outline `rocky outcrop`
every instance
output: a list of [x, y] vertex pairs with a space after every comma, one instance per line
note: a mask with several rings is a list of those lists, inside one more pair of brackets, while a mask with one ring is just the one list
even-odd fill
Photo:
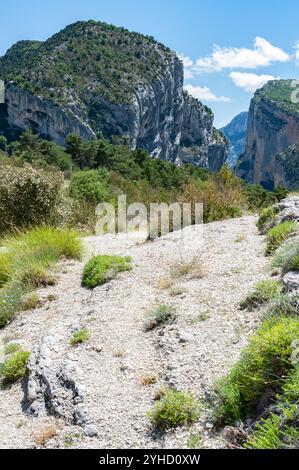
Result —
[[85, 387], [78, 383], [75, 361], [65, 355], [65, 338], [60, 334], [56, 332], [52, 332], [42, 338], [41, 342], [35, 347], [31, 354], [28, 366], [29, 374], [27, 390], [28, 413], [35, 418], [50, 415], [61, 418], [71, 424], [82, 426], [87, 434], [92, 435], [96, 435], [96, 430], [88, 415], [84, 405], [85, 393]]
[[[44, 43], [24, 41], [13, 46], [0, 61], [0, 77], [6, 81], [5, 98], [5, 109], [0, 112], [0, 132], [13, 135], [15, 131], [31, 128], [43, 136], [48, 137], [63, 145], [68, 134], [76, 133], [86, 140], [91, 139], [100, 131], [107, 139], [124, 141], [134, 148], [143, 148], [155, 157], [179, 164], [186, 162], [212, 169], [219, 169], [226, 159], [227, 145], [222, 135], [213, 128], [213, 116], [212, 111], [183, 91], [183, 64], [174, 52], [150, 38], [97, 22], [80, 22], [68, 27]], [[89, 42], [93, 44], [93, 49], [83, 50]], [[81, 70], [81, 62], [85, 62], [85, 69]], [[69, 73], [62, 73], [63, 68]]]
[[241, 159], [238, 166], [238, 174], [250, 183], [262, 184], [265, 188], [270, 190], [279, 185], [290, 186], [288, 177], [286, 175], [283, 166], [277, 157], [280, 153], [285, 151], [291, 145], [299, 140], [299, 110], [298, 105], [291, 103], [291, 93], [292, 95], [291, 81], [280, 80], [268, 83], [263, 89], [257, 91], [251, 102], [248, 120], [248, 134], [245, 154]]
[[221, 129], [220, 130], [225, 136], [229, 142], [229, 147], [227, 163], [233, 169], [238, 159], [245, 151], [247, 136], [248, 112], [242, 112], [235, 117], [229, 124]]
[[42, 136], [46, 137], [50, 137], [58, 144], [63, 145], [67, 134], [74, 133], [80, 135], [82, 138], [87, 140], [95, 137], [95, 133], [84, 119], [75, 114], [75, 110], [69, 109], [67, 110], [52, 103], [38, 96], [32, 94], [21, 88], [16, 86], [10, 82], [5, 88], [5, 101], [7, 120], [7, 128], [11, 130], [24, 130], [31, 128]]
[[190, 163], [199, 167], [207, 168], [213, 171], [217, 171], [222, 167], [226, 160], [228, 147], [228, 143], [223, 135], [213, 127], [214, 115], [210, 109], [191, 96], [185, 90], [184, 95], [183, 121], [180, 145], [178, 156], [179, 161], [185, 163]]

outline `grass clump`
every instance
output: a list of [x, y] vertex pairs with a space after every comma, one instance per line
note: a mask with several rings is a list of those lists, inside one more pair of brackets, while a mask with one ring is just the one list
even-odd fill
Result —
[[160, 325], [171, 322], [175, 319], [175, 310], [173, 307], [166, 305], [159, 305], [161, 306], [157, 306], [154, 310], [150, 311], [144, 325], [144, 329], [145, 331], [149, 331], [154, 329]]
[[140, 380], [142, 385], [147, 386], [153, 385], [157, 383], [158, 379], [158, 378], [157, 374], [153, 373], [147, 373], [142, 376]]
[[152, 410], [148, 414], [151, 421], [157, 427], [164, 429], [174, 428], [185, 425], [189, 425], [197, 421], [199, 417], [201, 408], [199, 403], [191, 393], [177, 391], [175, 390], [168, 390], [159, 401], [156, 402]]
[[299, 436], [299, 414], [298, 410], [299, 392], [299, 367], [297, 363], [294, 369], [286, 378], [282, 387], [282, 392], [277, 398], [277, 402], [275, 406], [275, 412], [271, 412], [267, 418], [262, 420], [257, 424], [255, 430], [244, 447], [251, 449], [284, 449], [297, 447]]
[[269, 255], [273, 254], [288, 238], [296, 232], [297, 228], [297, 223], [293, 221], [288, 221], [278, 225], [270, 230], [267, 235], [267, 247], [266, 254]]
[[262, 210], [257, 224], [258, 228], [260, 232], [266, 232], [270, 229], [275, 225], [275, 218], [277, 214], [277, 209], [276, 209], [272, 206]]
[[54, 278], [47, 272], [51, 267], [62, 258], [72, 258], [79, 259], [82, 251], [81, 243], [74, 232], [67, 230], [62, 230], [49, 227], [35, 228], [8, 238], [2, 241], [2, 245], [6, 248], [5, 252], [0, 254], [0, 327], [5, 326], [17, 312], [22, 309], [22, 299], [31, 291], [37, 287], [46, 286], [55, 282]]
[[30, 356], [30, 352], [21, 351], [17, 351], [4, 362], [2, 369], [2, 375], [6, 383], [13, 383], [25, 377], [27, 373], [27, 364]]
[[84, 328], [74, 333], [70, 341], [71, 346], [75, 346], [79, 344], [82, 344], [86, 342], [90, 339], [90, 333], [88, 329]]
[[299, 237], [297, 237], [292, 240], [287, 241], [279, 248], [275, 254], [272, 264], [272, 268], [281, 268], [284, 273], [291, 271], [299, 271]]
[[282, 292], [283, 287], [280, 281], [276, 280], [265, 280], [260, 282], [255, 286], [253, 290], [241, 304], [240, 306], [242, 310], [243, 309], [253, 310], [266, 303], [270, 301], [278, 298]]
[[286, 374], [293, 369], [292, 356], [294, 352], [294, 344], [299, 338], [299, 318], [289, 318], [283, 317], [278, 320], [272, 319], [266, 320], [257, 333], [251, 340], [248, 346], [244, 351], [240, 359], [226, 378], [221, 381], [216, 388], [218, 398], [215, 410], [215, 418], [219, 424], [230, 424], [260, 413], [281, 390]]
[[202, 269], [202, 267], [198, 260], [194, 259], [191, 261], [186, 263], [182, 262], [176, 264], [172, 266], [171, 275], [172, 279], [178, 279], [183, 277], [187, 277], [190, 279], [199, 279], [203, 277], [204, 275]]
[[36, 293], [31, 293], [28, 295], [24, 297], [26, 298], [22, 299], [22, 309], [25, 310], [33, 310], [41, 306], [42, 304], [42, 303], [39, 297]]
[[278, 319], [282, 317], [299, 317], [299, 295], [280, 295], [270, 307], [267, 312], [267, 315], [269, 318]]
[[92, 258], [85, 266], [82, 279], [82, 286], [92, 289], [99, 285], [101, 285], [116, 277], [117, 274], [121, 272], [130, 271], [132, 267], [131, 263], [133, 258], [127, 257], [100, 255]]
[[5, 346], [5, 355], [8, 356], [17, 352], [21, 350], [21, 346], [17, 343], [10, 343]]

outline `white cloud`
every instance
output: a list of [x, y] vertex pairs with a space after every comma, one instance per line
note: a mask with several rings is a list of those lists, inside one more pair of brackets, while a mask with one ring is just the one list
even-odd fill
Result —
[[186, 85], [185, 88], [189, 93], [192, 96], [197, 99], [201, 101], [216, 102], [229, 102], [231, 98], [223, 96], [218, 97], [207, 87], [202, 87], [190, 85]]
[[183, 63], [184, 69], [184, 75], [185, 79], [192, 79], [194, 75], [193, 71], [194, 63], [192, 59], [190, 57], [186, 56], [182, 53], [178, 54], [178, 55], [180, 59]]
[[191, 58], [187, 56], [186, 56], [182, 53], [181, 53], [177, 55], [179, 56], [179, 57], [182, 61], [185, 68], [192, 67], [194, 64]]
[[299, 41], [297, 41], [295, 45], [296, 51], [295, 55], [296, 59], [296, 60], [299, 66]]
[[254, 69], [263, 66], [268, 66], [276, 62], [286, 62], [290, 60], [290, 56], [280, 48], [272, 45], [269, 41], [260, 37], [255, 38], [253, 49], [214, 46], [213, 53], [207, 57], [198, 59], [192, 69], [195, 72], [199, 73], [213, 71], [220, 71], [227, 68], [241, 68]]
[[255, 92], [259, 88], [266, 84], [270, 80], [280, 79], [279, 77], [275, 77], [271, 75], [258, 75], [253, 73], [231, 72], [229, 76], [237, 87], [242, 88], [250, 92]]

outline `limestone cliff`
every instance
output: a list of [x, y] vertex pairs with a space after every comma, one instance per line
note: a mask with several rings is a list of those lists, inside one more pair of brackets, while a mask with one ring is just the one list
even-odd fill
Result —
[[[282, 184], [289, 188], [290, 181], [278, 156], [290, 146], [299, 140], [299, 104], [292, 103], [291, 96], [293, 91], [290, 80], [271, 81], [261, 89], [256, 92], [254, 97], [251, 102], [248, 120], [248, 134], [245, 154], [241, 159], [238, 166], [238, 174], [251, 183], [262, 184], [265, 188], [270, 189], [278, 185]], [[296, 185], [299, 186], [299, 180]]]
[[184, 163], [191, 163], [197, 166], [211, 169], [213, 171], [217, 171], [222, 167], [226, 160], [228, 144], [224, 136], [213, 127], [214, 115], [210, 109], [191, 96], [185, 90], [184, 95], [184, 106], [182, 132], [179, 152], [178, 156], [180, 161]]
[[175, 53], [152, 38], [99, 22], [89, 21], [72, 24], [45, 42], [22, 41], [11, 48], [0, 60], [0, 76], [5, 82], [5, 108], [0, 111], [0, 133], [13, 134], [15, 130], [33, 129], [40, 134], [53, 139], [62, 146], [68, 133], [76, 133], [84, 139], [92, 139], [99, 131], [108, 139], [121, 139], [132, 147], [145, 149], [154, 157], [177, 163], [187, 162], [213, 169], [220, 168], [226, 158], [227, 144], [222, 135], [213, 129], [213, 115], [211, 111], [183, 91], [183, 65]]

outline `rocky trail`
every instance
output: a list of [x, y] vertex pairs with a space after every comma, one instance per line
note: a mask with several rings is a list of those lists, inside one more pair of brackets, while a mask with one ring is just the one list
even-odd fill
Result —
[[[56, 267], [57, 285], [39, 290], [39, 295], [44, 301], [43, 306], [33, 311], [23, 313], [0, 333], [0, 341], [17, 341], [25, 349], [31, 352], [29, 381], [0, 391], [0, 448], [60, 447], [85, 448], [187, 448], [190, 432], [200, 435], [201, 447], [223, 447], [227, 445], [221, 435], [216, 435], [204, 412], [200, 422], [191, 428], [183, 428], [161, 435], [153, 433], [147, 414], [159, 389], [170, 385], [182, 390], [192, 391], [199, 399], [208, 395], [214, 383], [232, 367], [259, 322], [259, 312], [240, 311], [239, 303], [255, 283], [267, 276], [267, 264], [264, 237], [258, 235], [255, 216], [246, 216], [241, 218], [204, 225], [203, 237], [201, 227], [185, 228], [183, 242], [179, 231], [152, 242], [144, 242], [134, 235], [90, 237], [84, 239], [86, 250], [83, 262], [65, 261]], [[93, 254], [107, 254], [128, 255], [133, 258], [133, 270], [122, 274], [112, 281], [91, 291], [81, 287], [81, 278], [84, 262]], [[160, 304], [168, 304], [176, 308], [176, 319], [173, 323], [149, 332], [144, 332], [144, 322], [149, 311]], [[84, 326], [89, 329], [91, 336], [87, 343], [74, 348], [69, 343], [72, 334]], [[189, 263], [195, 261], [201, 270], [169, 280], [178, 263]], [[149, 385], [143, 384], [152, 376], [156, 376], [156, 383]]]

